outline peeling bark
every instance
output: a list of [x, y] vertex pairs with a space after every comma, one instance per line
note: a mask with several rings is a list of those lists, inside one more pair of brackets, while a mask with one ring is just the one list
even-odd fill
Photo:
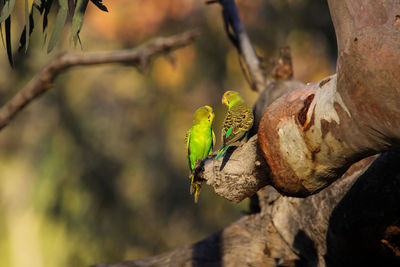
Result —
[[260, 123], [258, 134], [260, 145], [272, 173], [271, 178], [272, 184], [283, 194], [302, 197], [319, 192], [341, 176], [349, 166], [363, 158], [399, 147], [400, 137], [400, 30], [395, 21], [400, 11], [400, 3], [396, 1], [385, 1], [329, 1], [330, 8], [335, 25], [339, 47], [338, 74], [324, 79], [320, 82], [307, 85], [275, 101], [266, 111]]

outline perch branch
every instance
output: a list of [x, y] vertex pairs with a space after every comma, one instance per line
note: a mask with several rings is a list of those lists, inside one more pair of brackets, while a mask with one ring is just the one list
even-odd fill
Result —
[[18, 93], [7, 103], [0, 108], [0, 130], [6, 126], [21, 110], [33, 100], [51, 88], [54, 80], [60, 73], [72, 67], [114, 63], [123, 63], [130, 64], [137, 67], [142, 67], [147, 65], [153, 57], [162, 54], [167, 54], [172, 51], [192, 43], [199, 34], [197, 31], [189, 31], [174, 36], [163, 38], [158, 38], [148, 43], [132, 49], [99, 53], [83, 54], [63, 54], [54, 58]]
[[238, 11], [236, 6], [234, 0], [219, 0], [219, 2], [223, 8], [223, 16], [226, 32], [230, 40], [234, 44], [238, 51], [240, 56], [242, 56], [247, 68], [243, 71], [245, 76], [248, 74], [250, 76], [248, 80], [250, 83], [251, 88], [255, 91], [260, 92], [270, 83], [266, 76], [264, 68], [262, 67], [262, 63], [260, 59], [257, 55], [255, 50], [240, 19]]
[[255, 193], [262, 187], [268, 184], [268, 167], [260, 152], [258, 151], [257, 136], [253, 136], [249, 141], [241, 145], [235, 149], [229, 149], [224, 157], [214, 161], [215, 156], [211, 156], [203, 160], [198, 168], [196, 168], [195, 174], [197, 180], [204, 181], [209, 185], [213, 187], [216, 193], [225, 198], [231, 201], [238, 203], [244, 199], [251, 196]]

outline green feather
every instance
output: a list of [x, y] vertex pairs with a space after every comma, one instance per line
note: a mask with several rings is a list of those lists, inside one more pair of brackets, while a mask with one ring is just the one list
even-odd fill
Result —
[[213, 146], [215, 142], [215, 136], [212, 130], [212, 123], [214, 116], [212, 108], [208, 106], [200, 107], [194, 114], [193, 124], [191, 128], [188, 132], [185, 139], [186, 149], [187, 149], [189, 166], [191, 173], [190, 180], [191, 178], [190, 194], [194, 193], [195, 198], [195, 202], [197, 202], [198, 197], [200, 190], [201, 182], [195, 180], [193, 173], [192, 173], [196, 166], [198, 162], [212, 153]]
[[253, 114], [251, 110], [247, 105], [242, 98], [239, 93], [232, 91], [227, 91], [224, 95], [222, 100], [229, 108], [224, 120], [222, 131], [222, 145], [215, 159], [217, 160], [224, 155], [227, 150], [229, 146], [235, 143], [244, 139], [247, 133], [251, 128], [253, 124], [254, 119]]

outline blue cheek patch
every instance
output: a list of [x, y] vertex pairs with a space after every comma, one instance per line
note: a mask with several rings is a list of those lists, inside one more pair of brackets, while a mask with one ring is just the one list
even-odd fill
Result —
[[228, 104], [230, 104], [230, 102], [231, 101], [227, 100]]

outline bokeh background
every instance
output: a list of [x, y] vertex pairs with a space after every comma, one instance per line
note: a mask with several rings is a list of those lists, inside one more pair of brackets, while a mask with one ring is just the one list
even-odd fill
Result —
[[[220, 5], [205, 5], [203, 0], [114, 0], [104, 2], [110, 12], [103, 13], [90, 3], [81, 34], [82, 47], [74, 48], [69, 45], [67, 27], [54, 52], [47, 55], [40, 30], [35, 31], [27, 54], [12, 70], [7, 62], [5, 48], [0, 52], [0, 102], [4, 103], [24, 86], [47, 61], [61, 51], [79, 52], [106, 51], [133, 47], [155, 36], [165, 36], [195, 28], [200, 29], [203, 34], [195, 43], [174, 53], [176, 61], [174, 65], [164, 58], [157, 58], [146, 71], [141, 72], [129, 66], [115, 65], [76, 68], [60, 75], [52, 90], [30, 105], [0, 133], [0, 267], [83, 266], [101, 262], [114, 262], [150, 256], [198, 241], [236, 220], [248, 211], [248, 200], [238, 205], [220, 198], [208, 187], [204, 185], [197, 206], [189, 194], [189, 182], [184, 137], [192, 121], [192, 111], [207, 103], [216, 109], [214, 128], [218, 137], [225, 110], [219, 100], [226, 89], [240, 91], [248, 103], [252, 105], [258, 95], [249, 89], [239, 67], [237, 53], [224, 34]], [[335, 72], [336, 43], [326, 1], [317, 0], [237, 0], [237, 4], [243, 21], [258, 52], [263, 55], [268, 70], [280, 46], [291, 45], [296, 79], [306, 82], [316, 81]], [[17, 9], [13, 22], [14, 48], [24, 23], [24, 1], [17, 1]]]

